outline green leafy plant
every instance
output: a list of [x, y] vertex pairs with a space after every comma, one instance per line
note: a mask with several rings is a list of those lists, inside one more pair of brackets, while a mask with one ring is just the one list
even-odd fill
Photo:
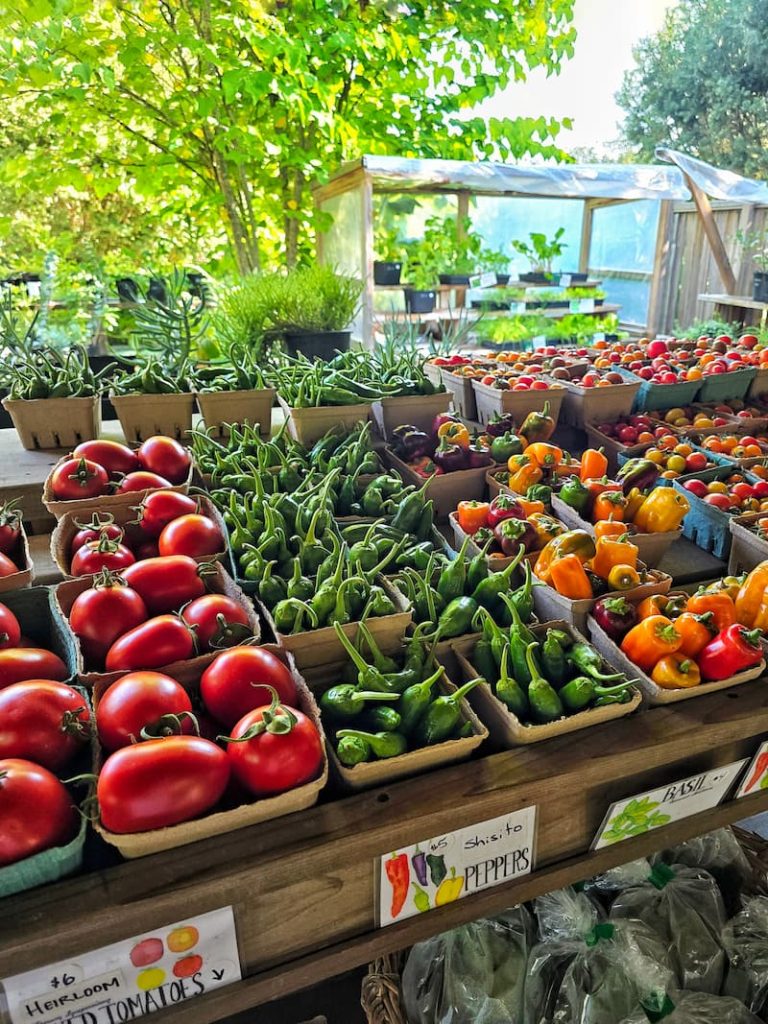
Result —
[[530, 245], [525, 241], [513, 240], [512, 245], [515, 250], [529, 260], [533, 272], [551, 273], [553, 260], [561, 256], [567, 247], [567, 243], [560, 242], [565, 232], [565, 227], [559, 227], [550, 241], [546, 235], [540, 232], [529, 232]]
[[583, 287], [573, 286], [565, 289], [563, 294], [565, 298], [572, 299], [592, 298], [597, 299], [604, 299], [607, 293], [603, 289], [595, 287]]
[[440, 273], [452, 273], [470, 275], [484, 271], [504, 272], [508, 268], [509, 260], [504, 253], [485, 248], [480, 237], [471, 230], [471, 220], [466, 216], [460, 223], [454, 215], [443, 216], [438, 214], [427, 219], [423, 239], [405, 244], [408, 260], [408, 281], [418, 288], [432, 288], [437, 281]]
[[548, 334], [551, 321], [544, 317], [534, 314], [505, 317], [496, 317], [486, 320], [478, 332], [478, 340], [483, 344], [499, 345], [498, 344], [529, 341], [535, 337]]
[[405, 245], [400, 239], [398, 230], [393, 227], [388, 228], [377, 224], [374, 234], [374, 252], [376, 260], [385, 261], [402, 262], [405, 255]]
[[349, 327], [359, 310], [363, 284], [358, 278], [338, 273], [332, 266], [315, 264], [288, 272], [284, 277], [282, 300], [277, 308], [271, 311], [274, 321], [272, 326], [281, 328], [285, 331], [313, 332], [342, 331]]
[[717, 337], [722, 334], [737, 338], [742, 332], [742, 327], [739, 321], [729, 322], [712, 318], [706, 320], [696, 321], [683, 327], [679, 322], [676, 322], [673, 329], [676, 337], [683, 339], [689, 339], [694, 340], [701, 336]]
[[267, 333], [268, 312], [274, 308], [281, 284], [268, 275], [249, 274], [240, 278], [233, 284], [220, 290], [217, 296], [217, 304], [212, 316], [212, 330], [222, 350], [241, 345], [255, 362], [267, 362], [273, 353], [275, 341]]
[[204, 343], [210, 327], [210, 316], [204, 303], [198, 296], [190, 294], [185, 272], [177, 267], [165, 282], [166, 298], [163, 302], [151, 300], [145, 291], [142, 302], [133, 310], [134, 328], [130, 342], [138, 355], [153, 354], [161, 357], [169, 372], [177, 370], [204, 351]]
[[736, 231], [735, 239], [744, 252], [762, 272], [768, 271], [768, 228], [745, 232], [741, 230]]

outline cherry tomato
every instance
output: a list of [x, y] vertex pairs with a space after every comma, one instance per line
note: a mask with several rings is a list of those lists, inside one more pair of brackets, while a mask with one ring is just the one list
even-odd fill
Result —
[[81, 443], [73, 450], [73, 456], [85, 458], [101, 466], [113, 477], [128, 474], [139, 468], [139, 461], [136, 453], [126, 446], [118, 442], [109, 440], [90, 440]]
[[94, 578], [92, 586], [78, 595], [73, 602], [69, 614], [70, 627], [79, 640], [80, 645], [87, 662], [103, 663], [107, 653], [114, 641], [149, 618], [149, 613], [140, 595], [112, 573], [107, 571]]
[[313, 721], [297, 709], [283, 705], [275, 698], [269, 706], [257, 708], [244, 716], [232, 729], [232, 738], [241, 741], [227, 743], [227, 753], [234, 778], [250, 792], [258, 796], [268, 796], [287, 791], [312, 780], [319, 773], [323, 760], [323, 744], [318, 730]]
[[196, 736], [173, 736], [123, 747], [108, 758], [102, 767], [98, 780], [97, 793], [102, 825], [109, 831], [121, 834], [147, 831], [169, 826], [198, 817], [211, 809], [219, 801], [227, 786], [230, 775], [229, 756], [214, 743]]
[[140, 447], [137, 454], [142, 468], [165, 477], [173, 484], [181, 484], [188, 478], [191, 462], [191, 456], [188, 450], [175, 439], [165, 436], [158, 435], [147, 439]]
[[19, 646], [0, 649], [0, 690], [14, 683], [32, 679], [46, 679], [62, 681], [69, 675], [67, 667], [57, 655], [50, 651], [41, 648], [22, 646], [23, 639]]
[[161, 555], [174, 555], [181, 554], [193, 557], [201, 557], [224, 551], [225, 541], [218, 526], [209, 517], [199, 514], [188, 514], [173, 520], [165, 526], [158, 540], [158, 548]]
[[33, 679], [13, 684], [0, 690], [0, 758], [24, 758], [55, 772], [62, 770], [82, 748], [89, 738], [90, 715], [83, 696], [63, 682], [39, 679]]
[[[192, 707], [189, 695], [177, 681], [166, 675], [150, 671], [128, 673], [110, 685], [100, 699], [96, 709], [96, 722], [100, 741], [107, 750], [113, 751], [139, 741], [142, 737], [142, 729], [155, 737], [172, 734], [179, 731], [188, 734], [194, 731], [191, 715]], [[165, 716], [180, 716], [177, 729], [170, 720], [163, 720]]]
[[45, 768], [23, 759], [9, 758], [0, 762], [0, 819], [4, 823], [0, 833], [0, 866], [14, 863], [46, 849], [64, 845], [73, 839], [78, 827], [78, 816], [69, 793], [59, 780]]
[[198, 502], [188, 496], [175, 491], [161, 490], [147, 495], [142, 502], [139, 511], [141, 527], [147, 535], [154, 538], [159, 537], [165, 526], [173, 520], [182, 516], [198, 512]]
[[132, 552], [122, 544], [105, 536], [96, 541], [87, 542], [75, 552], [70, 564], [70, 574], [76, 577], [95, 574], [105, 569], [116, 571], [126, 568], [135, 562], [135, 558]]
[[134, 492], [162, 488], [166, 488], [171, 486], [171, 482], [167, 479], [154, 473], [140, 470], [127, 474], [120, 482], [117, 488], [118, 493]]
[[21, 638], [21, 627], [14, 613], [5, 604], [0, 604], [0, 649], [18, 646]]
[[11, 501], [0, 504], [0, 553], [8, 555], [12, 553], [18, 544], [21, 534], [21, 514], [19, 510], [13, 507], [14, 503]]
[[0, 552], [0, 578], [8, 577], [20, 571], [16, 564], [6, 555]]
[[51, 488], [54, 497], [59, 500], [79, 500], [99, 496], [107, 492], [109, 480], [107, 472], [101, 465], [84, 458], [70, 458], [63, 462], [54, 469], [51, 478]]
[[70, 544], [70, 551], [72, 555], [87, 543], [100, 540], [103, 533], [110, 540], [123, 540], [124, 530], [115, 523], [111, 515], [95, 512], [88, 523], [82, 523], [75, 520], [73, 524], [79, 528], [74, 535]]
[[220, 649], [234, 646], [253, 635], [246, 610], [235, 600], [225, 595], [212, 593], [193, 600], [182, 611], [182, 616], [189, 625], [195, 627], [196, 637], [201, 650]]
[[128, 671], [157, 668], [194, 657], [195, 652], [194, 641], [192, 633], [183, 621], [176, 615], [166, 614], [149, 619], [118, 638], [110, 647], [105, 660], [106, 671]]
[[204, 671], [200, 681], [200, 693], [204, 705], [210, 714], [228, 728], [234, 726], [244, 715], [272, 700], [268, 687], [273, 687], [281, 701], [293, 706], [297, 699], [296, 685], [289, 669], [275, 654], [263, 648], [243, 646], [231, 649], [218, 655]]
[[188, 602], [206, 593], [200, 574], [200, 568], [195, 560], [187, 556], [179, 555], [145, 559], [129, 567], [121, 574], [126, 583], [139, 593], [151, 614], [158, 614], [178, 610]]

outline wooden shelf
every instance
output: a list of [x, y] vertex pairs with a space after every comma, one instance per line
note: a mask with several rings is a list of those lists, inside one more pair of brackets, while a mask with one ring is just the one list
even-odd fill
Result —
[[[490, 319], [515, 315], [508, 310], [496, 311], [484, 311], [464, 308], [456, 309], [442, 309], [438, 308], [429, 313], [409, 313], [405, 311], [381, 312], [374, 313], [374, 323], [386, 322], [394, 319], [414, 323], [420, 323], [428, 320], [451, 321], [463, 318], [472, 319]], [[569, 309], [555, 309], [547, 310], [537, 309], [526, 315], [540, 315], [550, 319], [560, 319], [567, 315], [571, 315]], [[590, 313], [573, 314], [579, 315], [600, 317], [607, 314], [617, 312], [622, 307], [616, 304], [604, 303]]]
[[[768, 707], [763, 680], [657, 709], [542, 743], [493, 754], [358, 795], [330, 800], [305, 812], [5, 899], [0, 934], [0, 977], [45, 965], [66, 952], [71, 956], [223, 906], [233, 905], [245, 981], [159, 1013], [156, 1020], [203, 1024], [295, 991], [426, 937], [719, 826], [768, 810], [768, 793], [763, 792], [597, 852], [588, 850], [610, 802], [752, 755], [768, 731]], [[532, 805], [538, 808], [537, 869], [533, 874], [384, 929], [376, 929], [374, 866], [393, 849]]]
[[763, 311], [768, 310], [768, 303], [755, 300], [748, 296], [742, 296], [732, 295], [725, 293], [704, 293], [697, 296], [698, 300], [702, 302], [712, 303], [723, 306], [730, 306], [736, 308], [751, 309]]

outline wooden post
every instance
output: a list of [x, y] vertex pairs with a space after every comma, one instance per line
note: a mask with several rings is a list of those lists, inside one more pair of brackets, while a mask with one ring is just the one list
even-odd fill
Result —
[[362, 340], [365, 347], [372, 347], [373, 341], [374, 291], [373, 268], [374, 257], [373, 188], [371, 175], [365, 171], [361, 187], [362, 218], [361, 247], [361, 255], [362, 277], [364, 285], [362, 307]]
[[657, 232], [647, 316], [647, 332], [651, 338], [663, 329], [661, 313], [663, 290], [665, 286], [669, 288], [668, 276], [670, 269], [672, 218], [673, 214], [671, 200], [662, 200], [660, 204]]
[[459, 240], [463, 239], [466, 235], [464, 222], [469, 214], [469, 193], [460, 191], [457, 195], [457, 236]]
[[588, 272], [589, 256], [591, 244], [593, 223], [593, 215], [594, 205], [592, 199], [585, 199], [583, 206], [583, 215], [580, 245], [579, 264], [579, 272]]
[[706, 236], [711, 248], [726, 292], [730, 295], [736, 294], [736, 279], [724, 244], [718, 228], [715, 222], [711, 205], [708, 197], [689, 176], [685, 175], [686, 181], [690, 190]]

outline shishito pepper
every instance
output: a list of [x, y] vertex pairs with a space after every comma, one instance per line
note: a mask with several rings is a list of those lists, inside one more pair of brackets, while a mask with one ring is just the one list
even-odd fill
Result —
[[628, 658], [646, 672], [650, 671], [661, 658], [667, 655], [676, 653], [683, 641], [671, 620], [661, 615], [654, 615], [642, 620], [628, 632], [621, 643], [621, 648]]
[[762, 562], [750, 572], [740, 587], [735, 600], [735, 620], [749, 628], [754, 627], [768, 591], [768, 560]]
[[488, 513], [491, 507], [488, 502], [466, 500], [459, 502], [457, 509], [457, 516], [458, 524], [465, 533], [472, 535], [478, 530], [487, 525]]
[[701, 681], [701, 673], [695, 661], [684, 655], [676, 653], [662, 657], [652, 669], [651, 678], [657, 685], [665, 689], [675, 689], [698, 686]]
[[465, 696], [475, 687], [485, 682], [480, 676], [466, 683], [453, 693], [441, 696], [431, 702], [425, 713], [416, 726], [415, 731], [415, 740], [424, 745], [434, 745], [450, 739], [461, 719], [461, 703]]
[[556, 560], [570, 554], [577, 554], [583, 563], [594, 557], [595, 553], [595, 543], [590, 534], [583, 530], [571, 530], [563, 533], [549, 542], [540, 552], [534, 567], [534, 574], [545, 582], [549, 582], [551, 565]]
[[497, 697], [518, 719], [524, 719], [528, 711], [528, 700], [525, 692], [517, 680], [508, 674], [509, 649], [506, 645], [503, 651], [499, 676], [494, 689]]
[[555, 430], [556, 422], [549, 414], [551, 404], [547, 401], [541, 411], [533, 411], [528, 414], [522, 424], [519, 431], [529, 445], [538, 442], [548, 442]]
[[628, 699], [630, 695], [630, 684], [626, 681], [612, 687], [602, 687], [593, 679], [582, 676], [570, 681], [560, 689], [559, 694], [560, 700], [567, 711], [574, 713], [584, 710], [598, 698], [614, 697]]
[[671, 488], [660, 487], [653, 489], [634, 515], [634, 522], [638, 529], [647, 533], [665, 532], [677, 530], [680, 526], [683, 519], [690, 509], [690, 504], [683, 494]]
[[531, 681], [528, 687], [528, 699], [530, 707], [530, 714], [533, 721], [540, 724], [544, 724], [555, 721], [563, 716], [563, 707], [557, 692], [552, 686], [541, 674], [535, 660], [534, 656], [537, 646], [536, 642], [527, 646], [526, 653], [526, 660], [531, 677]]
[[762, 631], [758, 629], [750, 630], [738, 623], [734, 623], [717, 634], [699, 654], [698, 663], [703, 681], [712, 681], [726, 679], [738, 674], [760, 663], [763, 658]]
[[320, 708], [335, 718], [353, 718], [365, 710], [367, 702], [392, 701], [397, 700], [397, 695], [371, 691], [360, 691], [356, 686], [345, 684], [332, 687], [325, 692], [320, 699]]

